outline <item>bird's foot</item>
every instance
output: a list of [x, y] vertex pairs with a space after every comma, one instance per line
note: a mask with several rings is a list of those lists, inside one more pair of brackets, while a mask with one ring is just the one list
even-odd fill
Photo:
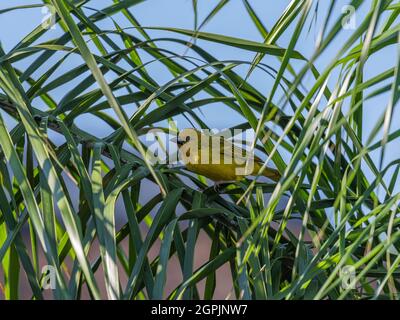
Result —
[[224, 182], [220, 181], [216, 181], [214, 184], [213, 188], [216, 193], [220, 193], [221, 189], [222, 191], [221, 187], [221, 184]]
[[225, 183], [226, 184], [226, 181], [216, 181], [214, 182], [214, 186], [213, 188], [216, 193], [220, 193], [225, 189], [226, 185], [224, 186], [221, 186]]

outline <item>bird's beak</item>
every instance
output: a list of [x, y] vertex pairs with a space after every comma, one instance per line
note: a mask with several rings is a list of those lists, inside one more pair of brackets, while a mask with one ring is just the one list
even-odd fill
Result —
[[178, 137], [174, 137], [170, 140], [175, 143], [179, 146], [179, 147], [183, 145], [184, 143], [185, 142]]

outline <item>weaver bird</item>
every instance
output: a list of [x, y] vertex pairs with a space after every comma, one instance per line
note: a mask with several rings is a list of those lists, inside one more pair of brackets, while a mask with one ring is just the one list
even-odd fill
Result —
[[[188, 170], [206, 177], [212, 180], [217, 184], [223, 182], [239, 181], [247, 176], [256, 175], [258, 174], [263, 164], [262, 160], [257, 157], [253, 154], [247, 154], [247, 151], [235, 145], [230, 141], [221, 136], [215, 135], [207, 135], [195, 129], [183, 129], [175, 140], [178, 146], [180, 158]], [[275, 181], [280, 180], [280, 175], [278, 171], [274, 169], [266, 167], [261, 174], [266, 177]]]

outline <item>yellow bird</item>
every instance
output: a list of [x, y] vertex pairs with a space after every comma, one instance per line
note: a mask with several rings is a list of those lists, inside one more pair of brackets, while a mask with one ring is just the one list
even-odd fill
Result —
[[[179, 150], [179, 157], [185, 165], [188, 170], [206, 177], [218, 183], [222, 182], [237, 181], [241, 180], [247, 176], [257, 175], [263, 164], [262, 160], [252, 154], [246, 154], [247, 151], [235, 145], [230, 141], [221, 136], [215, 135], [207, 135], [195, 129], [185, 129], [180, 131], [176, 140]], [[274, 181], [278, 181], [281, 175], [277, 170], [266, 167], [262, 173], [262, 175]]]

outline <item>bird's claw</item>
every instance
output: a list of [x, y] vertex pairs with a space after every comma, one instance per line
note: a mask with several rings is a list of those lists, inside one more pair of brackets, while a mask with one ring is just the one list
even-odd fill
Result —
[[213, 188], [216, 193], [220, 193], [221, 189], [220, 187], [220, 183], [214, 183], [214, 184]]

